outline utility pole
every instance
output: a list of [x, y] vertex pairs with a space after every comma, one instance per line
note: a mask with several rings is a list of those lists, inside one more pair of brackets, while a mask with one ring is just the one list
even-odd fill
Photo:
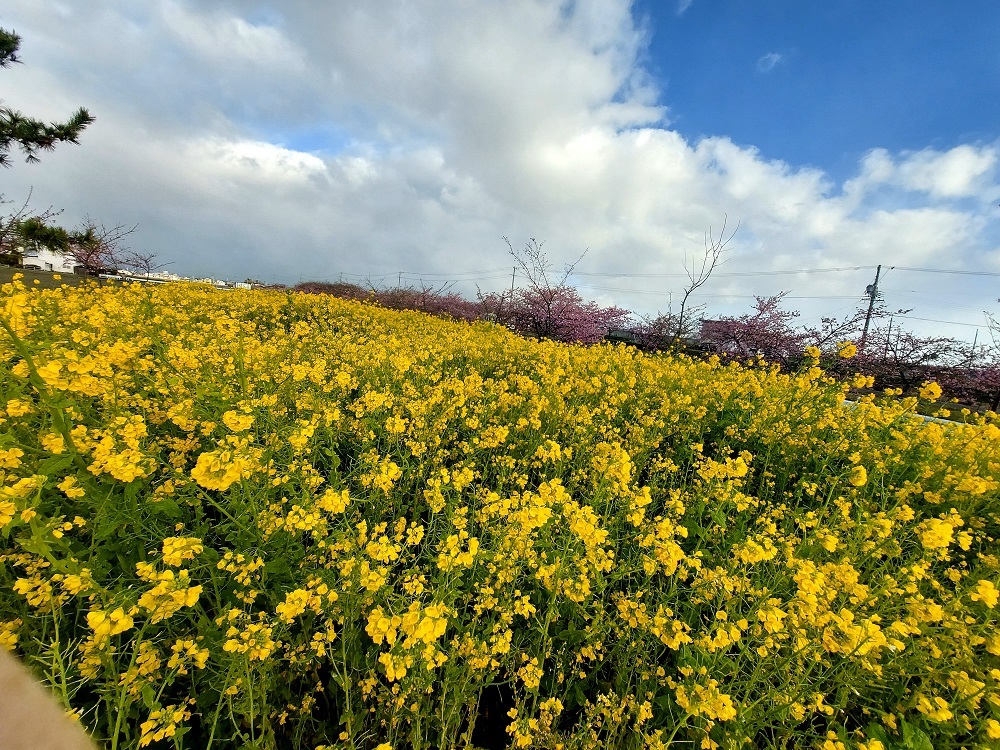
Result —
[[512, 270], [511, 292], [512, 296], [513, 295], [514, 289], [516, 270], [517, 270], [515, 265]]
[[858, 348], [863, 351], [868, 333], [870, 321], [873, 311], [874, 304], [878, 293], [878, 284], [882, 266], [878, 264], [874, 283], [865, 288], [869, 298], [869, 303], [860, 344]]
[[974, 340], [969, 355], [967, 366], [966, 364], [967, 369], [971, 369], [973, 361], [975, 356], [978, 339], [978, 335], [979, 329], [977, 328], [974, 336]]

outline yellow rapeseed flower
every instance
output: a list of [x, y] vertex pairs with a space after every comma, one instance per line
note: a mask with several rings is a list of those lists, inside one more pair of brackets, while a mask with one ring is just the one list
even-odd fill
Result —
[[222, 418], [223, 424], [232, 431], [238, 433], [246, 430], [253, 425], [254, 419], [253, 415], [233, 410], [229, 410], [223, 414]]
[[837, 348], [838, 356], [843, 359], [851, 359], [857, 355], [857, 347], [851, 341], [845, 341], [837, 344]]
[[141, 595], [138, 601], [138, 606], [147, 611], [151, 624], [170, 618], [183, 607], [190, 607], [197, 603], [202, 590], [202, 585], [189, 586], [189, 574], [187, 570], [181, 570], [175, 575], [174, 570], [167, 570], [156, 575], [157, 582], [155, 586]]
[[1000, 739], [1000, 721], [990, 718], [986, 720], [985, 724], [987, 735], [990, 739]]
[[163, 708], [157, 709], [150, 712], [148, 720], [140, 725], [141, 735], [139, 741], [139, 746], [144, 747], [163, 739], [175, 736], [179, 724], [190, 716], [189, 712], [174, 705]]
[[223, 491], [227, 489], [234, 483], [248, 477], [252, 469], [252, 462], [245, 457], [231, 450], [221, 450], [217, 451], [207, 451], [199, 455], [195, 466], [191, 471], [191, 476], [198, 484], [206, 489]]
[[133, 618], [126, 614], [121, 606], [112, 611], [94, 610], [87, 613], [86, 619], [89, 626], [94, 632], [96, 642], [102, 642], [111, 636], [116, 635], [131, 629], [134, 625]]
[[938, 383], [931, 381], [925, 381], [919, 390], [919, 398], [931, 401], [936, 401], [942, 396], [942, 389]]
[[975, 590], [970, 594], [970, 598], [974, 601], [980, 601], [992, 610], [996, 606], [1000, 597], [1000, 592], [992, 582], [982, 578], [977, 584]]
[[201, 539], [192, 537], [168, 537], [162, 540], [162, 551], [164, 564], [175, 567], [203, 552], [204, 548]]
[[918, 527], [918, 532], [922, 545], [928, 549], [937, 549], [946, 548], [953, 541], [954, 531], [952, 524], [945, 520], [934, 518], [923, 521]]

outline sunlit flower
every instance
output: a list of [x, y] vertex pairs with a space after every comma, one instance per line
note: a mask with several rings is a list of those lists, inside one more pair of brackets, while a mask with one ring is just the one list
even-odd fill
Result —
[[855, 487], [862, 487], [867, 484], [868, 478], [868, 474], [866, 468], [862, 465], [859, 464], [852, 467], [848, 476], [848, 482]]
[[203, 552], [204, 548], [201, 539], [190, 537], [167, 537], [162, 541], [163, 563], [170, 566], [179, 566], [185, 561], [193, 559], [197, 555]]
[[133, 618], [126, 614], [121, 606], [110, 612], [99, 610], [93, 610], [87, 613], [86, 619], [89, 626], [94, 633], [95, 639], [99, 642], [105, 640], [109, 637], [130, 630], [134, 625]]
[[926, 400], [935, 401], [941, 397], [942, 393], [942, 388], [935, 382], [927, 381], [922, 384], [919, 390], [919, 397]]
[[977, 582], [976, 587], [969, 596], [974, 601], [980, 601], [992, 610], [996, 606], [1000, 597], [1000, 592], [990, 580], [983, 579]]
[[837, 344], [837, 352], [839, 357], [843, 359], [853, 359], [857, 354], [857, 348], [851, 341], [845, 341]]

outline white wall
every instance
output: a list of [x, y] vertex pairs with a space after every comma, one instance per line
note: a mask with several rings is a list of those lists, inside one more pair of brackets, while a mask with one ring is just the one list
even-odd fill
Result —
[[26, 267], [30, 266], [34, 266], [42, 270], [45, 270], [62, 273], [73, 273], [74, 261], [68, 256], [54, 252], [46, 248], [39, 248], [38, 250], [24, 249], [23, 255], [22, 265]]

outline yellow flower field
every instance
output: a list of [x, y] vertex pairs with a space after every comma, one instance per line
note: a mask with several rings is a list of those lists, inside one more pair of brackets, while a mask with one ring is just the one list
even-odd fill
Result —
[[1000, 429], [993, 413], [970, 424], [943, 425], [910, 418], [916, 400], [863, 398], [852, 410], [841, 407], [846, 390], [813, 367], [793, 374], [639, 353], [621, 346], [579, 347], [523, 340], [492, 324], [461, 324], [324, 297], [261, 291], [221, 292], [193, 285], [29, 289], [16, 281], [0, 291], [0, 644], [17, 652], [105, 747], [422, 749], [485, 746], [532, 748], [922, 748], [1000, 747], [999, 550]]

